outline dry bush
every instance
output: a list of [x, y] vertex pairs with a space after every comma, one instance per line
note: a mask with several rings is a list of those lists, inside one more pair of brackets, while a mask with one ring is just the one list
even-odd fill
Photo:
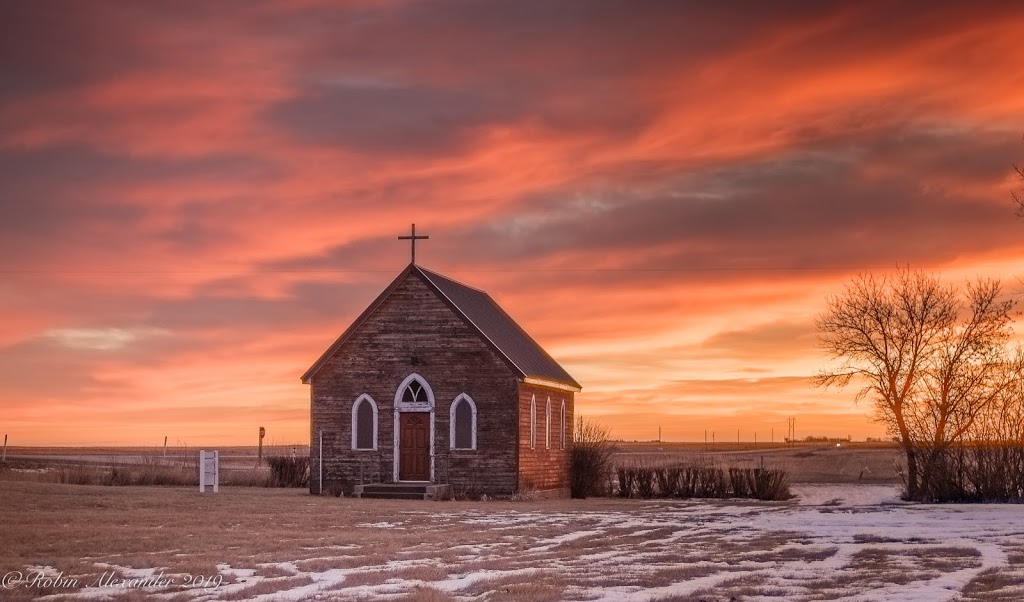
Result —
[[252, 468], [250, 469], [234, 469], [226, 470], [222, 469], [220, 475], [220, 484], [230, 486], [253, 487], [269, 487], [271, 478], [269, 470], [258, 468]]
[[[1024, 503], [1024, 445], [1017, 443], [994, 444], [980, 443], [958, 445], [938, 450], [921, 450], [922, 459], [916, 500], [937, 503], [979, 503], [983, 502]], [[905, 487], [904, 497], [909, 497]]]
[[610, 491], [609, 475], [612, 468], [612, 458], [616, 450], [610, 439], [610, 434], [607, 428], [600, 424], [580, 416], [575, 424], [573, 447], [571, 452], [570, 485], [572, 498], [608, 495]]
[[304, 488], [309, 486], [309, 457], [297, 457], [273, 456], [265, 459], [271, 470], [269, 484], [273, 487], [291, 487]]
[[620, 497], [648, 499], [653, 498], [741, 498], [771, 501], [786, 500], [792, 497], [786, 472], [778, 469], [742, 468], [725, 469], [702, 465], [693, 466], [679, 465], [658, 467], [638, 466], [624, 466], [617, 469]]
[[51, 479], [62, 484], [120, 486], [198, 486], [198, 471], [185, 467], [160, 463], [154, 458], [144, 457], [142, 464], [123, 464], [115, 462], [107, 466], [92, 466], [77, 464], [59, 466], [49, 474]]

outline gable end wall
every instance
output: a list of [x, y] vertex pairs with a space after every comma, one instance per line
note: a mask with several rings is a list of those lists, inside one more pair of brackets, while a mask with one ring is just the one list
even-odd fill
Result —
[[[421, 375], [434, 392], [434, 483], [451, 483], [456, 491], [508, 495], [516, 490], [518, 476], [516, 470], [517, 433], [516, 426], [518, 377], [504, 360], [418, 276], [412, 275], [398, 285], [377, 309], [311, 378], [311, 492], [319, 493], [319, 431], [323, 429], [323, 489], [350, 493], [356, 484], [393, 481], [394, 401], [398, 385], [412, 372]], [[451, 403], [461, 393], [469, 394], [478, 408], [477, 450], [449, 450], [449, 412]], [[353, 402], [362, 394], [371, 395], [378, 407], [378, 450], [351, 450], [351, 414]]]
[[[574, 410], [574, 393], [520, 382], [519, 387], [519, 431], [518, 450], [519, 460], [518, 475], [520, 492], [540, 491], [553, 496], [568, 497], [570, 484], [570, 457], [573, 438]], [[560, 407], [562, 399], [566, 402], [566, 444], [563, 450], [559, 439]], [[537, 402], [536, 445], [531, 449], [531, 399], [535, 396]], [[550, 446], [545, 445], [546, 402], [549, 397], [552, 405]]]

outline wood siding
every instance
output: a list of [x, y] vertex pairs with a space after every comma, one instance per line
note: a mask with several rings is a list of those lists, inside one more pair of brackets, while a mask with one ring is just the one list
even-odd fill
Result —
[[[567, 496], [570, 484], [569, 474], [574, 412], [574, 393], [520, 382], [518, 398], [519, 406], [518, 475], [520, 491], [545, 491]], [[566, 444], [563, 450], [559, 432], [561, 403], [564, 399], [566, 406]], [[550, 446], [546, 445], [545, 433], [546, 413], [546, 401], [551, 398], [551, 431]], [[531, 449], [531, 401], [536, 398], [536, 443]]]
[[[357, 483], [393, 482], [394, 460], [394, 401], [398, 386], [412, 373], [420, 374], [434, 393], [434, 483], [451, 483], [455, 491], [507, 495], [516, 491], [519, 476], [516, 466], [518, 432], [516, 428], [518, 377], [504, 360], [416, 274], [402, 281], [380, 306], [311, 378], [311, 492], [319, 492], [319, 431], [323, 429], [323, 488], [328, 491], [338, 488], [349, 494]], [[450, 450], [449, 419], [450, 404], [462, 393], [469, 395], [477, 406], [477, 450]], [[371, 396], [379, 409], [377, 450], [351, 450], [352, 405], [362, 393]]]

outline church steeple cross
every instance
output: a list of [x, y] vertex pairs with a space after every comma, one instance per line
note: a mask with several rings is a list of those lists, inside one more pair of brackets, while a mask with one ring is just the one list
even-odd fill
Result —
[[415, 224], [413, 223], [411, 227], [411, 235], [407, 236], [399, 236], [398, 239], [401, 240], [411, 240], [411, 261], [414, 265], [416, 256], [415, 252], [416, 242], [418, 240], [422, 240], [429, 239], [429, 236], [425, 235], [418, 236], [416, 235]]

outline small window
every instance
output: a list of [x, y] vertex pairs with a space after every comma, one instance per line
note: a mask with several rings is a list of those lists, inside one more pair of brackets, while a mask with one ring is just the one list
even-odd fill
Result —
[[536, 424], [537, 420], [536, 401], [535, 396], [531, 396], [530, 419], [530, 448], [535, 450], [536, 444]]
[[566, 446], [567, 435], [566, 420], [566, 405], [565, 400], [562, 400], [560, 410], [560, 448], [564, 450]]
[[545, 417], [545, 448], [550, 450], [550, 443], [551, 439], [550, 435], [551, 429], [551, 401], [549, 397], [546, 402]]
[[429, 401], [426, 390], [420, 382], [414, 379], [407, 386], [403, 394], [402, 401], [408, 403], [425, 403]]
[[476, 432], [477, 412], [475, 404], [468, 396], [463, 394], [456, 398], [452, 405], [450, 413], [451, 433], [451, 449], [464, 449], [471, 450], [476, 449]]
[[352, 412], [352, 448], [360, 450], [377, 450], [377, 410], [375, 402], [367, 395], [362, 395], [355, 401]]

